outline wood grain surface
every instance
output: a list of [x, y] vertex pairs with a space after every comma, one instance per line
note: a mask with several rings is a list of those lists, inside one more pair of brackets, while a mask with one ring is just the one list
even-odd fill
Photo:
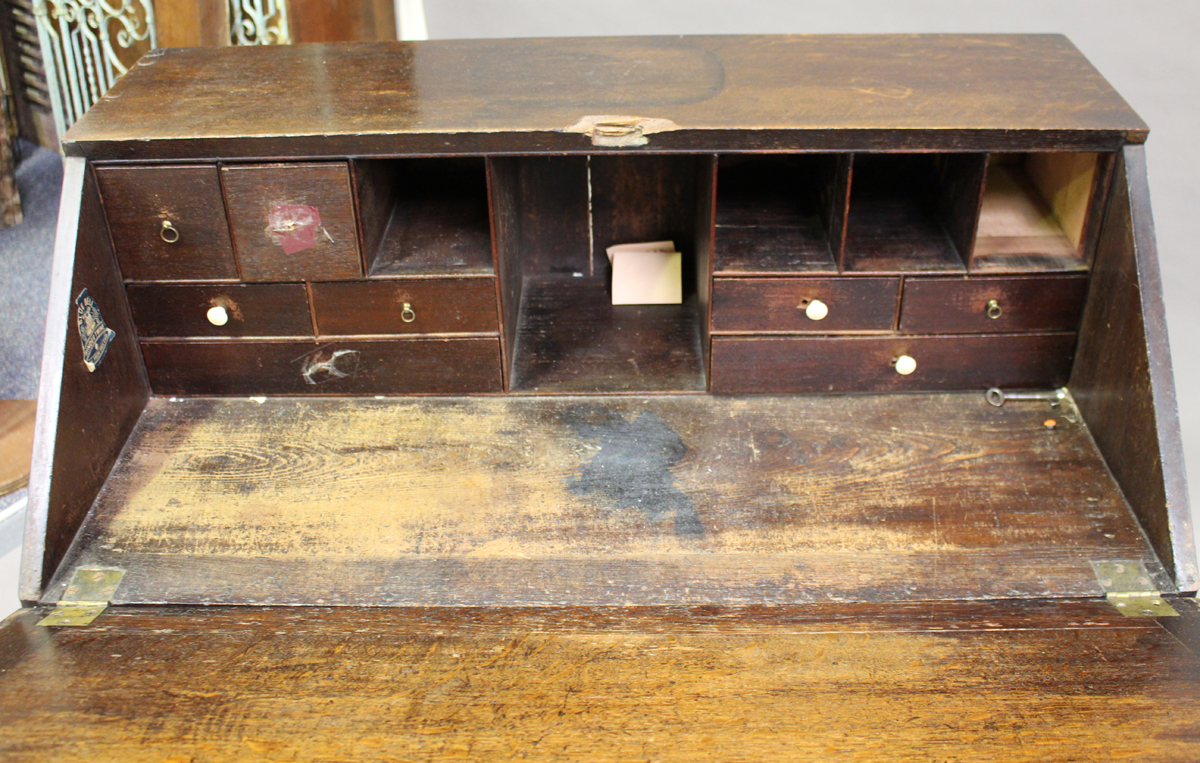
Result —
[[[112, 167], [96, 169], [108, 224], [124, 278], [128, 280], [209, 280], [238, 278], [216, 165], [173, 167]], [[171, 244], [163, 239], [163, 222], [168, 220], [176, 230], [179, 239]]]
[[[230, 284], [127, 284], [126, 289], [134, 319], [141, 337], [236, 337], [313, 336], [313, 331], [307, 291], [303, 284]], [[225, 308], [228, 322], [221, 326], [214, 325], [207, 317], [208, 310], [215, 307]]]
[[[1071, 372], [1076, 336], [1073, 332], [1010, 334], [853, 336], [716, 336], [712, 342], [711, 391], [721, 394], [859, 392], [984, 389], [991, 387], [1048, 389], [1065, 385]], [[896, 360], [904, 354], [916, 360], [916, 370], [904, 376], [895, 371]]]
[[[242, 278], [248, 281], [286, 281], [361, 278], [363, 272], [358, 245], [358, 234], [351, 194], [348, 168], [344, 162], [247, 165], [225, 165], [220, 169], [233, 242]], [[319, 212], [320, 226], [314, 236], [314, 246], [288, 254], [276, 240], [271, 228], [270, 217], [275, 205], [298, 205], [315, 207]]]
[[678, 305], [613, 305], [603, 278], [543, 277], [526, 279], [516, 339], [510, 389], [531, 392], [571, 392], [594, 393], [676, 391], [702, 391], [706, 389], [704, 354], [701, 343], [699, 306], [694, 294]]
[[[318, 330], [321, 335], [422, 334], [498, 332], [495, 282], [492, 277], [473, 278], [428, 278], [362, 282], [339, 282], [315, 283], [311, 285], [313, 305]], [[411, 314], [404, 313], [405, 304], [410, 306]], [[410, 321], [405, 320], [406, 315], [411, 315]]]
[[[1087, 276], [1047, 276], [1043, 277], [991, 278], [906, 278], [904, 284], [903, 304], [899, 325], [900, 331], [908, 333], [989, 333], [1039, 331], [1077, 331], [1088, 289]], [[993, 319], [988, 312], [992, 300], [999, 306], [999, 315]]]
[[[1101, 595], [1089, 560], [1139, 559], [1162, 572], [1085, 428], [1041, 402], [988, 406], [981, 392], [932, 395], [726, 398], [702, 395], [597, 397], [501, 397], [390, 399], [153, 399], [59, 574], [64, 580], [77, 565], [115, 566], [126, 570], [118, 602], [422, 605], [753, 603]], [[1060, 422], [1052, 431], [1042, 424], [1051, 415]]]
[[[806, 278], [715, 278], [712, 322], [713, 332], [740, 333], [754, 332], [785, 333], [824, 333], [844, 331], [893, 331], [899, 301], [901, 280], [897, 278], [858, 278], [850, 279]], [[823, 301], [830, 310], [822, 320], [811, 320], [804, 310], [813, 299]]]
[[650, 148], [670, 151], [947, 149], [1001, 150], [1068, 149], [1115, 150], [1124, 140], [1143, 141], [1148, 128], [1065, 37], [1048, 35], [789, 35], [430, 41], [415, 43], [332, 44], [282, 48], [175, 49], [149, 54], [66, 135], [66, 150], [98, 159], [190, 155], [231, 157], [496, 153], [536, 150], [594, 152], [587, 135], [563, 131], [586, 115], [622, 115], [670, 119], [682, 129], [649, 135]]
[[[89, 628], [38, 628], [36, 611], [21, 612], [0, 627], [0, 711], [7, 720], [0, 755], [12, 762], [157, 763], [231, 761], [585, 760], [608, 761], [846, 760], [865, 761], [1188, 761], [1200, 757], [1200, 657], [1164, 627], [1168, 620], [1119, 618], [1104, 600], [876, 605], [839, 604], [761, 609], [517, 609], [111, 608]], [[1188, 620], [1197, 620], [1194, 601], [1180, 601]]]
[[1082, 321], [1078, 354], [1070, 382], [1095, 438], [1156, 549], [1182, 590], [1195, 591], [1200, 585], [1190, 515], [1177, 408], [1143, 149], [1126, 149], [1118, 165], [1105, 222], [1095, 257], [1091, 290]]
[[156, 395], [329, 395], [465, 394], [502, 391], [497, 338], [423, 337], [416, 338], [249, 341], [237, 340], [215, 342], [146, 340], [140, 344], [150, 379]]

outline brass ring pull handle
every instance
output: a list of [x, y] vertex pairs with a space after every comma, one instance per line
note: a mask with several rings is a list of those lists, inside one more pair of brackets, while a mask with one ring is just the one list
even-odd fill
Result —
[[401, 314], [401, 319], [406, 323], [410, 323], [414, 321], [416, 317], [415, 313], [412, 308], [410, 303], [403, 303]]
[[986, 308], [987, 317], [994, 320], [999, 318], [1002, 314], [1002, 309], [998, 301], [994, 299], [988, 301]]
[[174, 243], [178, 241], [180, 236], [179, 232], [172, 224], [169, 220], [163, 220], [160, 232], [160, 236], [163, 241], [167, 243]]

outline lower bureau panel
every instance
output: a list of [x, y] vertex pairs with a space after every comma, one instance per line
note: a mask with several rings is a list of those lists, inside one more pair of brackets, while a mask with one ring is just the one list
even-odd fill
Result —
[[316, 343], [297, 341], [142, 342], [142, 350], [155, 394], [197, 395], [311, 394], [316, 395], [359, 394], [458, 394], [502, 391], [499, 338], [463, 338], [459, 339], [402, 339]]
[[[1075, 333], [1011, 335], [856, 337], [713, 337], [712, 345], [711, 391], [721, 393], [783, 393], [891, 391], [985, 388], [992, 387], [1042, 388], [1064, 386], [1069, 375], [1076, 341]], [[907, 355], [916, 361], [915, 371], [903, 376], [895, 370], [895, 359]]]

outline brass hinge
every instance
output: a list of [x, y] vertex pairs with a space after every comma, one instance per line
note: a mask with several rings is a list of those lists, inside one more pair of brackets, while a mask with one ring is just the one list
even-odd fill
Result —
[[1098, 562], [1092, 561], [1092, 566], [1108, 601], [1114, 605], [1123, 615], [1131, 617], [1161, 617], [1178, 616], [1178, 612], [1169, 605], [1154, 586], [1150, 573], [1142, 563], [1135, 561]]
[[88, 625], [104, 612], [116, 591], [125, 573], [124, 570], [109, 568], [77, 568], [61, 599], [57, 603], [53, 611], [36, 624], [43, 626], [81, 626]]

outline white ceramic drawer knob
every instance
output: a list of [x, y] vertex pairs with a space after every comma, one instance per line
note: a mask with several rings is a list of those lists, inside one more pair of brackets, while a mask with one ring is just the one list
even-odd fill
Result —
[[827, 317], [829, 310], [827, 305], [823, 302], [819, 300], [812, 300], [805, 309], [805, 313], [808, 318], [815, 321], [820, 321]]
[[223, 326], [228, 323], [229, 317], [226, 308], [219, 306], [214, 306], [209, 309], [206, 314], [207, 319], [213, 326]]
[[895, 361], [895, 368], [896, 372], [902, 375], [910, 375], [916, 370], [917, 364], [913, 357], [906, 355], [902, 355]]

